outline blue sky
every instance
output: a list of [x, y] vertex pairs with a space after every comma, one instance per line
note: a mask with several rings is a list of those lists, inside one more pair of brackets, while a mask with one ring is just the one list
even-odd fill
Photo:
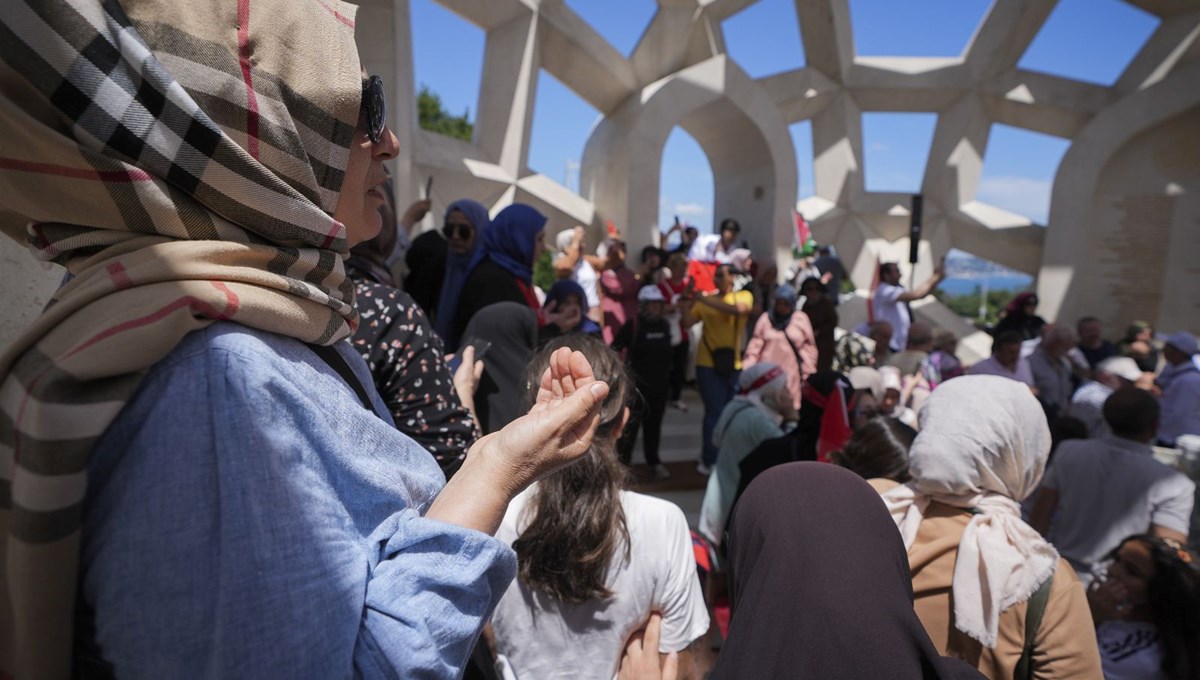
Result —
[[[1112, 84], [1158, 24], [1155, 18], [1119, 0], [1061, 0], [1021, 60], [1019, 67], [1107, 85]], [[848, 0], [857, 54], [875, 56], [957, 56], [963, 51], [991, 2], [986, 0]], [[452, 113], [475, 112], [482, 69], [485, 35], [482, 30], [430, 0], [411, 0], [416, 79], [437, 93]], [[1066, 140], [996, 124], [991, 131], [978, 198], [1043, 223], [1049, 210], [1050, 186], [1067, 145]], [[539, 77], [528, 166], [575, 190], [583, 146], [600, 113], [544, 71]], [[866, 112], [863, 119], [866, 184], [869, 190], [912, 192], [919, 188], [937, 115]], [[753, 77], [761, 77], [805, 66], [794, 0], [761, 0], [722, 22], [727, 51]], [[698, 143], [677, 127], [664, 148], [660, 190], [660, 220], [667, 226], [676, 214], [704, 230], [712, 229], [712, 172]], [[655, 0], [567, 0], [567, 4], [598, 30], [621, 54], [631, 54], [654, 13]], [[800, 198], [813, 194], [811, 125], [806, 121], [789, 126], [798, 161]]]

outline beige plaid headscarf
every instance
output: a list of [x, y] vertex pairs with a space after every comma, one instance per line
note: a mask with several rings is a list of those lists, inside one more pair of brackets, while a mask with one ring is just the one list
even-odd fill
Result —
[[356, 323], [351, 285], [344, 275], [345, 228], [330, 217], [336, 205], [360, 107], [360, 67], [354, 40], [354, 8], [336, 0], [158, 0], [3, 0], [0, 14], [0, 231], [28, 246], [35, 257], [65, 265], [73, 275], [30, 329], [0, 356], [0, 554], [4, 583], [0, 593], [0, 673], [17, 678], [66, 678], [70, 673], [82, 506], [87, 486], [87, 460], [96, 442], [136, 390], [147, 369], [168, 354], [186, 334], [222, 319], [324, 345], [346, 337]]

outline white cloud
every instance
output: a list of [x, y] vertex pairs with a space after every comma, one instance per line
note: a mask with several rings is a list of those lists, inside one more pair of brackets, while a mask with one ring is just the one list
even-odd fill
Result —
[[682, 216], [693, 216], [691, 217], [706, 215], [709, 211], [708, 207], [699, 203], [677, 203], [674, 207], [674, 212]]
[[1053, 181], [1014, 176], [982, 177], [977, 192], [977, 199], [995, 206], [1024, 216], [1040, 224], [1045, 224], [1048, 216]]
[[885, 143], [875, 142], [870, 144], [870, 150], [875, 151], [888, 151], [891, 147]]

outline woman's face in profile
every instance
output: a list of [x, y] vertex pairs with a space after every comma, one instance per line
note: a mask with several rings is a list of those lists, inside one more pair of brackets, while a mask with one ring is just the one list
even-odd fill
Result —
[[387, 178], [383, 165], [384, 161], [395, 158], [398, 153], [398, 140], [388, 127], [384, 127], [379, 143], [373, 143], [366, 131], [366, 115], [360, 113], [359, 122], [356, 128], [336, 209], [333, 214], [334, 219], [345, 225], [348, 244], [352, 247], [377, 236], [383, 221], [378, 209], [386, 203], [384, 184]]

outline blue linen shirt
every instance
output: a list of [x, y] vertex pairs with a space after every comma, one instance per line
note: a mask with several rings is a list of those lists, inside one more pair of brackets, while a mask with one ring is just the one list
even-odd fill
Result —
[[375, 413], [367, 410], [338, 374], [299, 341], [224, 321], [190, 334], [151, 370], [90, 457], [81, 560], [81, 593], [95, 612], [96, 642], [119, 678], [457, 678], [486, 619], [515, 575], [515, 555], [505, 544], [485, 534], [421, 517], [445, 482], [429, 452], [395, 429], [361, 359], [346, 342], [337, 348], [373, 398]]

